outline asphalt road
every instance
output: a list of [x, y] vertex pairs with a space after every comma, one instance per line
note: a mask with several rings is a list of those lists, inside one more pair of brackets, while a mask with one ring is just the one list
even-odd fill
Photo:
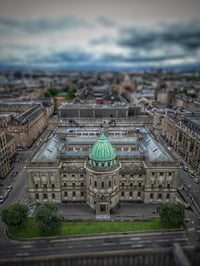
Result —
[[171, 246], [175, 243], [180, 243], [181, 246], [195, 245], [200, 239], [200, 233], [190, 233], [183, 231], [178, 231], [176, 232], [138, 233], [122, 235], [115, 235], [83, 237], [70, 238], [50, 239], [42, 239], [34, 241], [11, 243], [4, 244], [3, 248], [0, 249], [0, 259], [4, 259], [21, 257], [52, 256], [70, 254], [90, 253], [97, 252], [112, 251], [133, 249], [146, 248], [150, 248]]

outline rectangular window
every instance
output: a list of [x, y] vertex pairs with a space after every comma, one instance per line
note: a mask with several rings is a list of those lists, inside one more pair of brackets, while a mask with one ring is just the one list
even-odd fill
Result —
[[52, 184], [52, 188], [55, 188], [55, 184]]
[[162, 194], [160, 192], [158, 195], [158, 199], [162, 199]]
[[64, 186], [65, 187], [67, 187], [67, 183], [65, 181]]
[[150, 199], [153, 199], [153, 193], [150, 193]]
[[84, 185], [84, 183], [81, 183], [81, 187], [85, 186]]
[[155, 174], [155, 172], [150, 173], [152, 174], [153, 177]]
[[141, 187], [141, 183], [138, 183], [138, 187]]
[[166, 198], [169, 199], [170, 199], [170, 193], [167, 193]]
[[162, 172], [160, 172], [160, 176], [163, 176], [165, 174]]
[[122, 190], [121, 195], [123, 198], [124, 196], [124, 192]]
[[129, 192], [129, 196], [132, 197], [132, 192], [133, 191]]
[[139, 197], [141, 197], [141, 192], [139, 191], [137, 195]]
[[170, 176], [173, 174], [170, 172], [167, 174]]
[[47, 188], [47, 184], [43, 184], [43, 188]]
[[72, 193], [73, 197], [77, 196], [76, 195], [76, 192], [74, 190]]
[[35, 188], [38, 188], [38, 184], [35, 184]]
[[97, 185], [97, 181], [94, 182], [94, 186], [96, 189]]
[[122, 187], [124, 187], [124, 183], [122, 183]]
[[111, 187], [111, 181], [109, 181], [109, 187]]
[[72, 186], [75, 187], [75, 183], [72, 183]]
[[47, 199], [47, 197], [48, 199], [47, 194], [43, 194], [43, 199]]
[[68, 196], [68, 192], [66, 190], [64, 193], [64, 197], [67, 197]]
[[158, 188], [161, 189], [162, 189], [162, 184], [159, 184]]
[[153, 189], [154, 188], [154, 184], [151, 184], [151, 188]]
[[35, 195], [35, 199], [38, 200], [39, 200], [39, 194], [37, 192]]
[[52, 199], [55, 199], [55, 193], [52, 193]]
[[104, 182], [101, 182], [101, 188], [104, 188]]
[[133, 183], [130, 183], [130, 187], [133, 187]]
[[84, 197], [84, 191], [81, 191], [81, 197]]
[[167, 188], [170, 189], [170, 184], [167, 184]]

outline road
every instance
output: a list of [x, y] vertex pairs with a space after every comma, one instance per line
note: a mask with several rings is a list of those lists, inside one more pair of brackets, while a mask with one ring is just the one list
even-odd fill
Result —
[[200, 239], [200, 232], [196, 233], [190, 233], [183, 231], [178, 231], [176, 232], [159, 232], [149, 233], [149, 232], [129, 234], [119, 234], [103, 236], [93, 236], [77, 237], [54, 239], [42, 239], [33, 241], [19, 242], [15, 242], [6, 243], [0, 250], [0, 259], [4, 259], [20, 257], [52, 256], [59, 255], [87, 253], [110, 251], [125, 250], [131, 249], [146, 248], [150, 248], [171, 246], [175, 243], [180, 243], [181, 246], [195, 245]]

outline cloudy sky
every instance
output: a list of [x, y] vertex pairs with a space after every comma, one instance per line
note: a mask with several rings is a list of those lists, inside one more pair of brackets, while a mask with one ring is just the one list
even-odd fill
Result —
[[135, 68], [146, 67], [160, 67], [194, 65], [200, 63], [200, 0], [194, 0], [83, 0], [0, 0], [0, 67], [19, 66], [39, 68], [66, 69], [118, 68], [131, 67]]

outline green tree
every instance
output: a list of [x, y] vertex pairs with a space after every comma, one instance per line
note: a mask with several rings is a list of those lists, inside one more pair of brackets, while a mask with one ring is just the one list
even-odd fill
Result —
[[52, 97], [56, 96], [58, 92], [57, 88], [53, 87], [49, 88], [48, 89], [44, 94], [45, 97]]
[[183, 224], [185, 215], [185, 208], [182, 204], [178, 203], [179, 204], [164, 204], [159, 207], [159, 213], [161, 220], [161, 221], [164, 225], [175, 226], [180, 226]]
[[62, 223], [62, 218], [59, 212], [58, 211], [58, 207], [54, 204], [48, 203], [44, 203], [46, 204], [43, 204], [37, 209], [35, 219], [36, 222], [41, 234], [46, 235], [51, 235], [55, 234], [60, 231]]
[[26, 220], [28, 216], [28, 208], [26, 205], [18, 204], [19, 203], [10, 206], [10, 207], [3, 210], [1, 215], [2, 217], [2, 221], [6, 223], [8, 227], [14, 227], [16, 228], [22, 226]]

